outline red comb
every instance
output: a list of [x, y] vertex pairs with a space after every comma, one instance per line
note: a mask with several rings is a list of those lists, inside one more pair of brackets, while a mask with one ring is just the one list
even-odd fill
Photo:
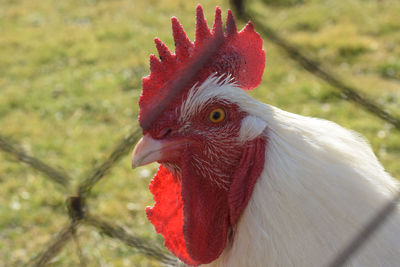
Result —
[[[208, 77], [215, 73], [218, 75], [230, 75], [238, 86], [246, 90], [255, 88], [260, 83], [265, 65], [265, 54], [262, 48], [262, 40], [258, 33], [254, 32], [254, 25], [250, 22], [238, 33], [233, 16], [229, 9], [228, 12], [225, 30], [222, 27], [221, 10], [218, 6], [216, 9], [213, 27], [211, 31], [207, 25], [201, 5], [198, 5], [196, 11], [196, 24], [195, 41], [191, 42], [185, 33], [182, 26], [174, 16], [172, 19], [172, 28], [175, 45], [175, 54], [170, 52], [167, 46], [157, 38], [155, 40], [157, 50], [159, 54], [160, 60], [154, 55], [150, 55], [150, 75], [143, 78], [142, 82], [143, 86], [143, 90], [139, 100], [140, 112], [139, 120], [142, 128], [146, 129], [149, 123], [148, 117], [153, 117], [155, 105], [162, 103], [163, 109], [169, 104], [163, 103], [174, 86], [171, 86], [180, 76], [187, 75], [190, 67], [193, 67], [196, 58], [202, 57], [210, 47], [216, 49], [211, 56], [208, 56], [206, 62], [202, 62], [201, 68], [194, 73], [189, 81], [184, 84], [185, 90], [190, 88], [197, 82], [201, 83]], [[215, 40], [219, 38], [219, 36], [223, 36], [222, 45], [210, 45]]]

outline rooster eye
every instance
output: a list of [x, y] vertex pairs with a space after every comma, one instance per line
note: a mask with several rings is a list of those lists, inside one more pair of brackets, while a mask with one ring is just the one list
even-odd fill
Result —
[[217, 109], [213, 109], [209, 114], [209, 120], [213, 123], [218, 123], [224, 120], [225, 118], [225, 113], [224, 109], [220, 108], [215, 108]]

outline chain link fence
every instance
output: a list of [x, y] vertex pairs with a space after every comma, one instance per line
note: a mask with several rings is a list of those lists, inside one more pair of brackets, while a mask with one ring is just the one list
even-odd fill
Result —
[[[147, 256], [159, 261], [168, 266], [177, 266], [178, 260], [163, 249], [144, 240], [129, 234], [124, 228], [112, 224], [101, 218], [90, 214], [85, 204], [85, 200], [88, 196], [90, 191], [96, 183], [100, 181], [122, 156], [126, 155], [131, 148], [139, 139], [141, 135], [141, 130], [137, 128], [119, 142], [106, 160], [91, 172], [87, 179], [78, 186], [76, 194], [67, 196], [66, 200], [66, 204], [70, 220], [69, 224], [65, 225], [55, 236], [45, 249], [26, 266], [44, 266], [52, 260], [63, 248], [69, 241], [74, 240], [77, 246], [77, 252], [82, 266], [85, 266], [85, 260], [81, 251], [79, 243], [79, 238], [76, 234], [78, 227], [83, 224], [91, 226], [108, 236], [117, 239]], [[51, 181], [58, 184], [60, 189], [66, 192], [71, 192], [70, 184], [68, 175], [57, 170], [36, 158], [28, 155], [1, 135], [0, 137], [0, 150], [9, 153], [15, 157], [19, 162], [24, 163], [42, 173]]]
[[[135, 249], [139, 253], [158, 261], [164, 266], [182, 266], [181, 262], [164, 249], [148, 241], [130, 234], [127, 230], [91, 213], [85, 203], [92, 189], [100, 180], [104, 178], [120, 159], [125, 156], [141, 136], [141, 129], [137, 127], [117, 144], [109, 156], [97, 167], [92, 170], [87, 178], [74, 189], [70, 183], [71, 179], [68, 174], [52, 167], [40, 160], [29, 155], [8, 139], [0, 134], [0, 150], [13, 156], [18, 162], [23, 163], [44, 174], [47, 179], [58, 185], [58, 189], [66, 193], [66, 202], [69, 218], [69, 223], [63, 226], [50, 242], [47, 247], [28, 263], [27, 266], [44, 266], [60, 253], [68, 242], [74, 241], [81, 266], [86, 266], [87, 262], [82, 252], [77, 233], [77, 229], [82, 225], [93, 227], [107, 236]], [[258, 18], [246, 10], [243, 1], [237, 0], [230, 0], [238, 17], [244, 21], [251, 20], [256, 26], [257, 31], [263, 36], [282, 49], [287, 56], [295, 61], [306, 70], [337, 89], [346, 96], [347, 100], [351, 101], [383, 120], [393, 125], [396, 129], [400, 130], [400, 119], [395, 117], [376, 103], [360, 94], [360, 90], [332, 74], [327, 70], [323, 68], [323, 64], [314, 59], [307, 57], [296, 47], [283, 38], [265, 23], [261, 23]], [[332, 267], [343, 266], [347, 261], [367, 240], [370, 235], [380, 227], [395, 209], [400, 198], [399, 192], [365, 227], [359, 234], [355, 236], [352, 242], [341, 251], [329, 266]], [[184, 88], [186, 83], [194, 76], [221, 45], [223, 39], [218, 37], [208, 44], [200, 55], [193, 60], [181, 79], [174, 81], [172, 88], [176, 95]], [[152, 118], [145, 122], [148, 127], [152, 122], [162, 111], [164, 106], [160, 105], [155, 109]], [[173, 100], [174, 95], [168, 95], [163, 103]]]

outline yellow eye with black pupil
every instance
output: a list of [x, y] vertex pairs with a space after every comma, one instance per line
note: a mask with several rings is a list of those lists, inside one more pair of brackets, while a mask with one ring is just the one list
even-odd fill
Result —
[[224, 109], [220, 108], [216, 108], [211, 111], [209, 115], [209, 120], [213, 123], [218, 123], [224, 120], [226, 115]]

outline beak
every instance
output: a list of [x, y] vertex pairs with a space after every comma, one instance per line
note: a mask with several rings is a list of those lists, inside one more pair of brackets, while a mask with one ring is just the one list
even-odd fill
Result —
[[148, 134], [146, 134], [146, 135], [142, 137], [136, 145], [133, 151], [132, 156], [132, 168], [134, 168], [148, 164], [157, 161], [161, 156], [162, 142], [154, 139]]
[[179, 155], [179, 148], [180, 148], [187, 143], [182, 140], [156, 140], [151, 137], [150, 134], [145, 134], [139, 141], [136, 145], [133, 151], [132, 156], [132, 168], [134, 168], [158, 161], [161, 161], [172, 158]]

